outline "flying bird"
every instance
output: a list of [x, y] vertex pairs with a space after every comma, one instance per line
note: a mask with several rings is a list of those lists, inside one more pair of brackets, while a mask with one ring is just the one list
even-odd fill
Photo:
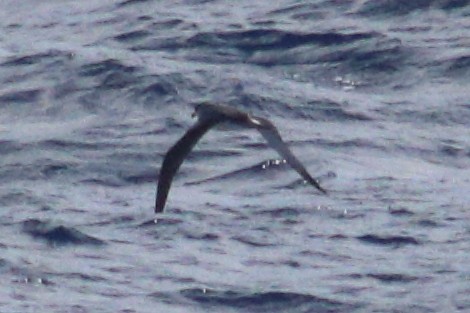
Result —
[[266, 140], [269, 146], [278, 152], [281, 157], [285, 159], [290, 166], [299, 173], [301, 177], [321, 192], [325, 194], [327, 193], [311, 175], [307, 171], [300, 161], [294, 156], [286, 144], [282, 139], [276, 127], [268, 120], [264, 118], [254, 116], [226, 105], [203, 102], [196, 105], [195, 110], [192, 116], [197, 116], [198, 120], [169, 150], [165, 156], [160, 171], [158, 182], [157, 193], [155, 205], [155, 213], [163, 212], [172, 181], [181, 164], [201, 137], [213, 127], [221, 125], [236, 126], [236, 127], [257, 129]]

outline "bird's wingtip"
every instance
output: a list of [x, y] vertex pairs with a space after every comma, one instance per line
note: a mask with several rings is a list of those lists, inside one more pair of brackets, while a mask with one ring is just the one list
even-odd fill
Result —
[[154, 212], [157, 214], [162, 213], [164, 210], [164, 206], [157, 203], [155, 206]]
[[327, 195], [329, 194], [327, 190], [322, 187], [317, 180], [314, 179], [312, 183], [313, 186], [322, 193], [322, 194]]

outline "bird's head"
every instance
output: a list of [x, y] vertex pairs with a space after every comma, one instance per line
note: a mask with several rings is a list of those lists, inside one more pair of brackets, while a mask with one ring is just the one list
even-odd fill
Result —
[[199, 102], [194, 105], [194, 111], [192, 114], [192, 118], [197, 117], [199, 120], [210, 119], [220, 115], [220, 113], [216, 105], [213, 104], [208, 102]]
[[199, 116], [199, 112], [201, 105], [201, 103], [197, 103], [194, 107], [194, 110], [192, 114], [191, 115], [192, 118], [198, 117]]

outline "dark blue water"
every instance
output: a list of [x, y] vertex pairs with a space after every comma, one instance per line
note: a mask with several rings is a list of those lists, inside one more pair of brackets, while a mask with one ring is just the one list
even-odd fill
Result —
[[[470, 312], [470, 1], [172, 1], [4, 1], [0, 2], [0, 270], [0, 312]], [[260, 135], [253, 131], [209, 132], [196, 147], [174, 181], [164, 214], [155, 218], [153, 211], [157, 174], [167, 149], [193, 124], [191, 103], [202, 101], [222, 102], [272, 120], [298, 157], [329, 192], [325, 197], [306, 184], [269, 149]]]

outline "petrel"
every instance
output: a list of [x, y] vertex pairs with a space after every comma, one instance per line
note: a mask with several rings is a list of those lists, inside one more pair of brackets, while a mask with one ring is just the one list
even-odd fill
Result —
[[196, 105], [195, 110], [192, 116], [197, 116], [198, 119], [194, 126], [189, 129], [169, 150], [165, 156], [160, 171], [158, 182], [157, 193], [155, 205], [155, 213], [159, 213], [163, 211], [172, 181], [181, 164], [202, 136], [213, 127], [218, 126], [234, 126], [238, 128], [248, 128], [257, 129], [266, 140], [269, 146], [278, 152], [281, 157], [285, 159], [290, 166], [299, 173], [301, 177], [324, 194], [327, 193], [311, 175], [307, 171], [300, 161], [295, 157], [281, 137], [277, 129], [269, 120], [249, 114], [226, 105], [203, 102]]

